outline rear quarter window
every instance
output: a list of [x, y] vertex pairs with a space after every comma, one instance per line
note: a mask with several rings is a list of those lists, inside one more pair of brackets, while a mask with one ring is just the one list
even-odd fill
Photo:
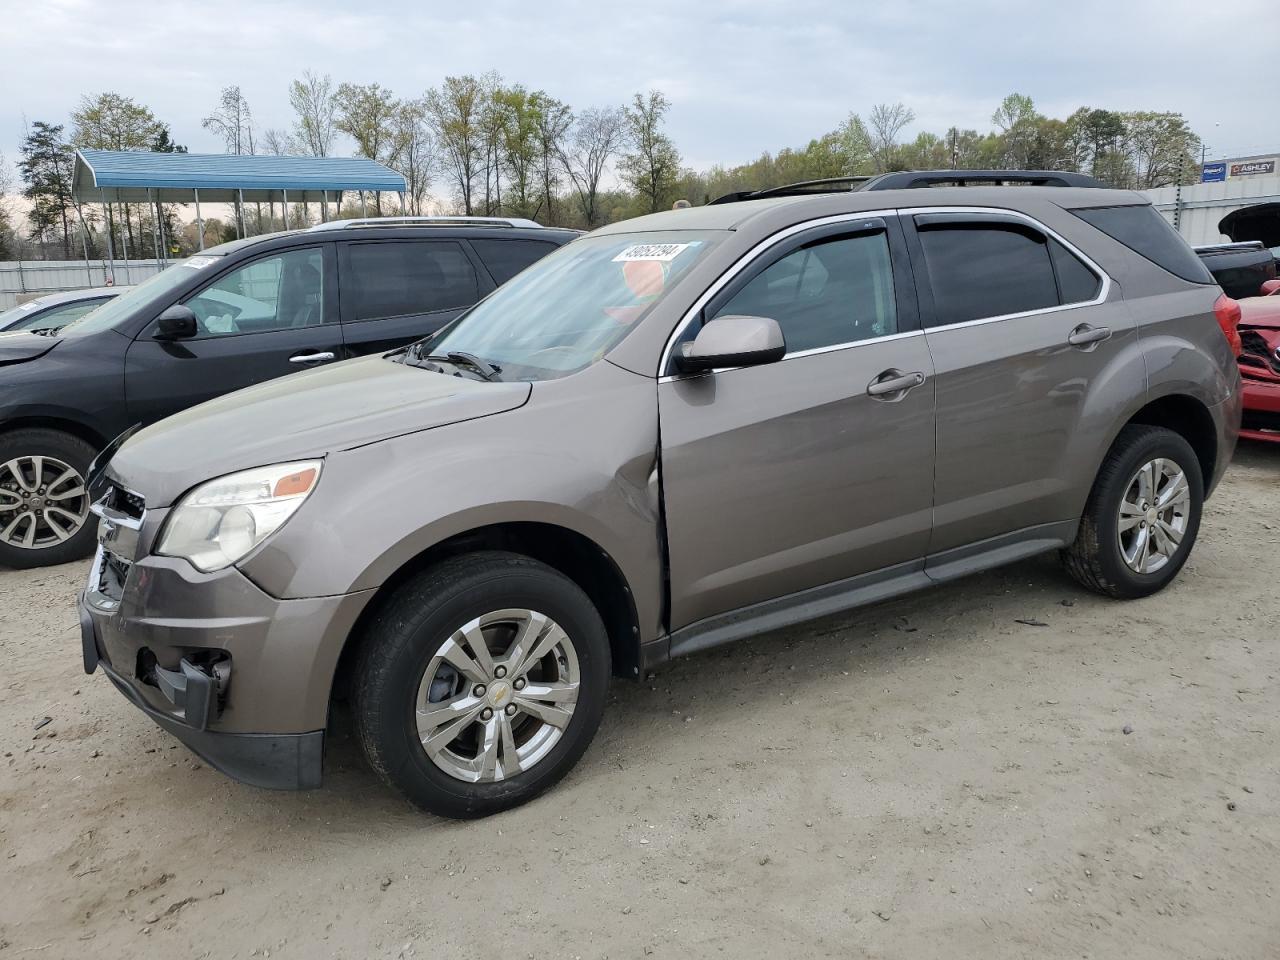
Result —
[[472, 239], [472, 246], [480, 257], [497, 285], [501, 285], [522, 271], [533, 263], [557, 249], [555, 244], [543, 241], [513, 239], [509, 240], [491, 239]]
[[1203, 284], [1214, 284], [1214, 279], [1200, 259], [1185, 241], [1153, 207], [1147, 204], [1075, 209], [1070, 212], [1148, 260], [1174, 275], [1191, 282]]

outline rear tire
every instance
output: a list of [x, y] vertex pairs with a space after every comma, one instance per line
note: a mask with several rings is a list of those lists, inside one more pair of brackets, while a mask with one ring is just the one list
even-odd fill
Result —
[[422, 810], [453, 818], [478, 818], [525, 803], [552, 786], [573, 767], [593, 739], [603, 712], [611, 670], [609, 641], [601, 617], [585, 593], [561, 573], [527, 557], [494, 551], [476, 553], [444, 561], [405, 583], [370, 621], [356, 659], [352, 700], [356, 731], [372, 768]]
[[95, 549], [96, 527], [88, 510], [87, 473], [96, 451], [80, 438], [54, 429], [32, 428], [17, 430], [0, 435], [0, 566], [31, 568], [68, 562], [88, 556]]
[[1122, 430], [1103, 462], [1092, 489], [1074, 543], [1061, 554], [1068, 572], [1087, 589], [1113, 598], [1134, 599], [1157, 593], [1172, 581], [1185, 562], [1195, 542], [1203, 508], [1204, 490], [1199, 461], [1187, 440], [1168, 428], [1131, 424]]

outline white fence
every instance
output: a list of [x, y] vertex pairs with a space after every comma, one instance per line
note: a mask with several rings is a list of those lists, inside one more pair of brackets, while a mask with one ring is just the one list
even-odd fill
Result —
[[[5, 310], [36, 295], [52, 292], [103, 286], [110, 271], [110, 265], [104, 261], [8, 261], [0, 262], [0, 310]], [[115, 261], [114, 284], [119, 286], [138, 283], [164, 269], [165, 263], [152, 259], [146, 260]]]
[[1218, 231], [1218, 222], [1229, 213], [1240, 208], [1265, 203], [1280, 202], [1280, 175], [1231, 178], [1225, 181], [1146, 190], [1142, 192], [1167, 219], [1178, 227], [1180, 233], [1193, 245], [1224, 242], [1228, 239]]

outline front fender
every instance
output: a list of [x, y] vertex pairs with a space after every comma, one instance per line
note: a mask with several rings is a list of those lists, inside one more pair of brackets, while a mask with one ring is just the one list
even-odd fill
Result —
[[656, 480], [657, 422], [654, 382], [605, 363], [576, 375], [597, 381], [571, 390], [559, 382], [536, 385], [530, 402], [517, 410], [387, 440], [328, 456], [315, 492], [291, 522], [241, 566], [245, 573], [271, 595], [281, 598], [328, 596], [376, 588], [425, 550], [456, 535], [495, 524], [533, 522], [558, 526], [588, 538], [610, 557], [631, 589], [643, 639], [660, 632], [662, 577], [659, 504]]

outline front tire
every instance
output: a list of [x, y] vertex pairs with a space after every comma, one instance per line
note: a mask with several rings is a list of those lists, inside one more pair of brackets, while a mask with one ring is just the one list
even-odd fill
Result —
[[96, 530], [90, 515], [86, 473], [95, 453], [91, 446], [75, 436], [49, 428], [18, 429], [0, 436], [0, 566], [31, 568], [68, 562], [88, 556], [94, 549]]
[[1135, 424], [1124, 427], [1102, 464], [1089, 497], [1075, 542], [1062, 554], [1066, 568], [1077, 581], [1094, 592], [1116, 598], [1133, 599], [1150, 595], [1166, 587], [1178, 573], [1194, 545], [1202, 514], [1204, 495], [1203, 479], [1196, 454], [1185, 439], [1168, 428]]
[[578, 585], [546, 565], [513, 553], [481, 552], [445, 561], [403, 585], [369, 623], [356, 661], [353, 709], [356, 731], [372, 768], [422, 810], [453, 818], [478, 818], [525, 803], [556, 783], [573, 767], [593, 738], [603, 712], [611, 669], [609, 640], [598, 611]]

